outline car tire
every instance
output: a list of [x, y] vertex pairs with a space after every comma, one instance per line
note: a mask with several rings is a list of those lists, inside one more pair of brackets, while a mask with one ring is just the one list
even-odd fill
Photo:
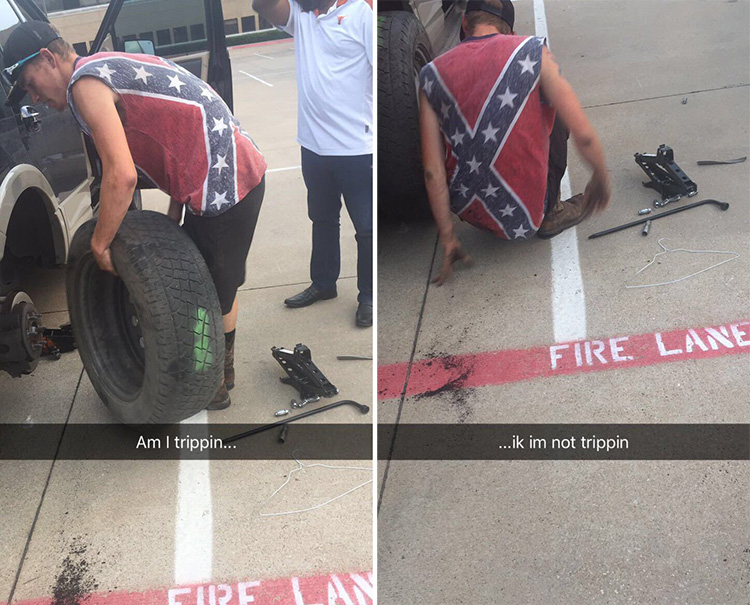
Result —
[[117, 277], [98, 268], [90, 248], [90, 242], [97, 220], [89, 221], [78, 230], [72, 242], [66, 285], [71, 322], [83, 365], [95, 390], [114, 416], [123, 423], [134, 425], [179, 422], [204, 409], [217, 391], [223, 378], [224, 342], [221, 310], [211, 276], [201, 255], [186, 233], [167, 217], [155, 211], [127, 212], [110, 249]]
[[423, 26], [412, 13], [404, 11], [379, 13], [378, 20], [378, 209], [380, 218], [395, 221], [403, 221], [424, 218], [430, 214], [423, 178], [419, 130], [417, 86], [419, 70], [433, 58], [431, 45]]

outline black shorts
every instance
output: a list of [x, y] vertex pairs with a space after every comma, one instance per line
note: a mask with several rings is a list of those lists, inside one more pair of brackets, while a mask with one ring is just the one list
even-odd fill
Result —
[[199, 217], [186, 212], [183, 227], [198, 248], [206, 262], [217, 292], [223, 316], [230, 312], [238, 289], [245, 282], [245, 266], [264, 195], [265, 176], [260, 183], [233, 207], [217, 216], [211, 217]]

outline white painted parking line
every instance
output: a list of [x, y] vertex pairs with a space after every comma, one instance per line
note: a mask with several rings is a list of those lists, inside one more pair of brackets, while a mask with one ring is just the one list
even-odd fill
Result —
[[[552, 272], [552, 304], [554, 339], [558, 342], [586, 339], [586, 309], [578, 246], [577, 231], [574, 226], [551, 240]], [[544, 0], [534, 0], [533, 5], [536, 36], [548, 39], [548, 34]], [[571, 186], [567, 169], [560, 184], [561, 199], [568, 199], [571, 195]], [[551, 199], [549, 203], [555, 203]]]
[[273, 87], [273, 84], [271, 84], [253, 75], [242, 70], [239, 70], [239, 72], [267, 86], [272, 87]]
[[[556, 342], [582, 340], [586, 338], [586, 310], [585, 299], [578, 247], [577, 229], [573, 227], [565, 231], [551, 240], [553, 296], [553, 322], [554, 338]], [[568, 199], [572, 195], [569, 175], [567, 170], [562, 180], [560, 189], [562, 199]]]
[[302, 169], [300, 165], [296, 165], [298, 166], [293, 166], [280, 168], [270, 169], [266, 171], [268, 173], [279, 172]]
[[267, 55], [261, 54], [263, 53], [256, 52], [255, 55], [258, 56], [269, 59], [274, 60], [275, 60], [275, 58]]
[[535, 35], [546, 39], [548, 35], [545, 7], [544, 4], [544, 0], [533, 0], [534, 19], [535, 27]]
[[[177, 510], [175, 533], [175, 551], [174, 576], [176, 585], [209, 582], [212, 578], [213, 525], [210, 477], [210, 460], [180, 460], [179, 464]], [[181, 423], [181, 435], [200, 438], [207, 437], [207, 413], [203, 411]]]

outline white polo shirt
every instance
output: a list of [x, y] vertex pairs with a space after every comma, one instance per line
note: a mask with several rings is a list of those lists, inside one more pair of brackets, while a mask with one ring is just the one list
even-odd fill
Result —
[[286, 26], [279, 28], [294, 36], [297, 83], [298, 87], [298, 144], [320, 155], [329, 156], [349, 156], [371, 154], [373, 149], [373, 94], [372, 89], [373, 67], [373, 43], [374, 15], [368, 0], [338, 0], [327, 13], [302, 12], [296, 0], [289, 0], [290, 16]]

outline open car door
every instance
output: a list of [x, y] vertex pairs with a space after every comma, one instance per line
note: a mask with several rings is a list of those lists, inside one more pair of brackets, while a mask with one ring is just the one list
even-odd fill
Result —
[[102, 50], [151, 54], [170, 59], [206, 82], [222, 97], [231, 110], [233, 108], [231, 66], [226, 44], [221, 0], [111, 0], [91, 48], [90, 55]]
[[[231, 65], [227, 49], [221, 0], [112, 0], [109, 4], [88, 55], [106, 51], [152, 54], [171, 60], [209, 84], [222, 98], [232, 111], [233, 105], [233, 94]], [[97, 186], [101, 177], [101, 166], [93, 144], [87, 139], [89, 158], [96, 181], [92, 189], [92, 200], [98, 203]], [[138, 189], [154, 188], [153, 183], [144, 174], [139, 174]]]

